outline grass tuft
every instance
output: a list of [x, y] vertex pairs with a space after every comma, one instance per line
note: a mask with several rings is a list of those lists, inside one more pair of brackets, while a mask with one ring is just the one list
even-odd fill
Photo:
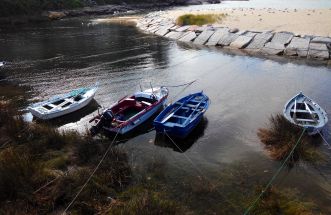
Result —
[[180, 26], [189, 25], [196, 25], [201, 26], [207, 24], [212, 24], [217, 22], [221, 22], [226, 16], [225, 14], [200, 14], [196, 15], [192, 14], [186, 14], [177, 18], [176, 24]]
[[[270, 121], [268, 128], [260, 128], [257, 133], [260, 140], [265, 146], [271, 158], [277, 160], [281, 160], [285, 159], [288, 155], [297, 142], [303, 130], [304, 129], [291, 123], [282, 115], [279, 114], [275, 116], [271, 116]], [[322, 138], [314, 136], [309, 136], [306, 132], [302, 138], [300, 143], [294, 151], [289, 161], [290, 165], [295, 163], [297, 161], [301, 160], [313, 163], [321, 163], [325, 161], [324, 155], [319, 151], [318, 152], [317, 146], [321, 144]]]

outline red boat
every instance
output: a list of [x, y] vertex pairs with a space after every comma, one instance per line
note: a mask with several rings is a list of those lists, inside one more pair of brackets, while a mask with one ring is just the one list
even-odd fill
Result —
[[93, 136], [102, 130], [121, 134], [125, 134], [132, 130], [147, 120], [163, 107], [165, 105], [168, 95], [168, 89], [164, 87], [158, 87], [160, 88], [155, 88], [137, 92], [131, 96], [127, 96], [121, 99], [115, 104], [111, 107], [107, 109], [97, 116], [93, 118], [90, 122], [94, 121], [95, 125], [92, 126], [90, 131]]

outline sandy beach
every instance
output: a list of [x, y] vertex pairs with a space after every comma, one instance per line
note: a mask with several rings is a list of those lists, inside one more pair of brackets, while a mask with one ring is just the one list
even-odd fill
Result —
[[163, 15], [174, 20], [181, 15], [189, 13], [196, 14], [215, 13], [213, 14], [223, 13], [228, 16], [221, 22], [216, 24], [222, 26], [226, 26], [232, 28], [238, 28], [241, 30], [271, 30], [276, 32], [283, 31], [288, 31], [300, 35], [331, 36], [331, 24], [330, 20], [331, 14], [331, 9], [276, 9], [266, 8], [262, 9], [246, 8], [233, 8], [235, 9], [209, 10], [193, 10], [189, 11], [173, 10], [168, 11]]

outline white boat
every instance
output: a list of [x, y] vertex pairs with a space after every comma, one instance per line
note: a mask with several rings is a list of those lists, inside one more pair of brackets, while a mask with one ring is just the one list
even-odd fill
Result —
[[0, 67], [3, 67], [5, 64], [5, 62], [1, 62], [0, 60]]
[[327, 114], [324, 109], [321, 108], [317, 103], [306, 96], [301, 92], [288, 101], [284, 107], [283, 113], [286, 119], [292, 123], [301, 127], [305, 127], [308, 132], [308, 134], [312, 135], [316, 134], [323, 129], [323, 127], [327, 124], [328, 120]]
[[165, 105], [167, 99], [168, 93], [168, 89], [164, 87], [159, 87], [137, 92], [131, 96], [127, 96], [121, 99], [109, 108], [105, 110], [100, 114], [89, 121], [95, 123], [90, 130], [92, 135], [97, 134], [101, 130], [103, 130], [114, 133], [125, 134], [133, 130], [138, 126], [145, 122]]
[[66, 94], [55, 96], [48, 100], [31, 105], [28, 109], [32, 114], [34, 116], [40, 119], [45, 120], [51, 119], [65, 115], [76, 111], [84, 107], [89, 104], [92, 100], [98, 88], [98, 82], [95, 86], [83, 88], [78, 89]]

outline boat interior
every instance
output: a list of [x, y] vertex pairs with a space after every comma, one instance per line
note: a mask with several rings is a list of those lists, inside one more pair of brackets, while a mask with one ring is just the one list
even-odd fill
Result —
[[156, 99], [152, 99], [143, 97], [137, 97], [132, 96], [124, 99], [119, 102], [117, 106], [116, 104], [112, 109], [112, 113], [113, 111], [116, 120], [119, 121], [123, 121], [123, 122], [128, 120], [134, 116], [150, 106], [157, 101]]
[[82, 100], [84, 96], [80, 95], [80, 94], [73, 97], [63, 98], [65, 99], [59, 99], [47, 104], [43, 105], [43, 108], [47, 109], [49, 111], [57, 107], [64, 108], [69, 106], [74, 103], [76, 103]]
[[[298, 103], [300, 102], [297, 103], [292, 105], [291, 109], [290, 110], [290, 115], [293, 120], [298, 123], [304, 125], [314, 125], [318, 124], [319, 117], [317, 113], [313, 107], [308, 103]], [[308, 109], [309, 107], [309, 111]]]
[[195, 115], [203, 111], [207, 102], [208, 102], [206, 97], [202, 96], [196, 96], [184, 102], [178, 102], [174, 103], [173, 109], [169, 111], [169, 114], [163, 119], [161, 123], [167, 123], [164, 125], [171, 126], [182, 126], [188, 122], [189, 122], [189, 119], [194, 118]]

